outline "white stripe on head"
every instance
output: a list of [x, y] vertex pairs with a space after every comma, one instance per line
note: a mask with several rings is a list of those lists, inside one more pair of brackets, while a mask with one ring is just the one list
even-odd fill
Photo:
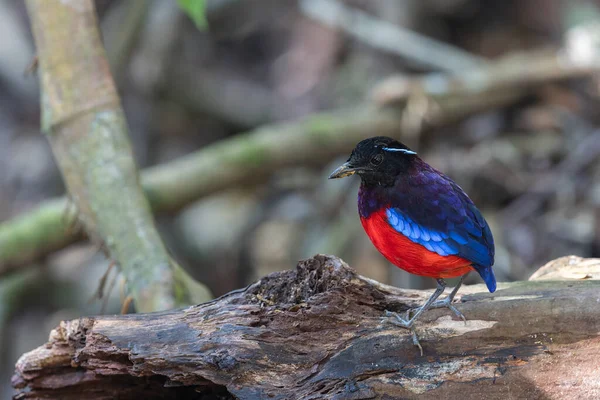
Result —
[[400, 152], [400, 153], [413, 155], [417, 154], [417, 153], [411, 150], [406, 149], [396, 148], [383, 147], [382, 150], [389, 152]]

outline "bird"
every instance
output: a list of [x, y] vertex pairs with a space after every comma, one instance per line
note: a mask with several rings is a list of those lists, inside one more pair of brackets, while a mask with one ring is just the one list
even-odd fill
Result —
[[[412, 274], [436, 279], [437, 287], [429, 299], [421, 306], [407, 312], [405, 317], [386, 309], [384, 319], [393, 324], [410, 330], [414, 344], [423, 352], [414, 328], [415, 321], [428, 309], [446, 307], [465, 322], [465, 317], [452, 303], [465, 278], [474, 269], [484, 281], [489, 291], [493, 293], [497, 285], [493, 269], [495, 248], [492, 233], [488, 224], [473, 202], [457, 183], [422, 160], [417, 153], [395, 139], [383, 136], [377, 136], [360, 141], [353, 150], [348, 160], [332, 172], [328, 179], [337, 179], [357, 174], [361, 180], [358, 196], [358, 213], [365, 232], [379, 252], [394, 265]], [[445, 278], [461, 277], [459, 282], [444, 300], [437, 300], [446, 288]]]

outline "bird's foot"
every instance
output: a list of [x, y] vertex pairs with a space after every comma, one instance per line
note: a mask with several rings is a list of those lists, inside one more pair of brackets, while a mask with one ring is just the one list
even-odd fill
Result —
[[[453, 299], [449, 297], [444, 298], [446, 299], [435, 301], [428, 309], [441, 308], [447, 308], [451, 310], [454, 314], [466, 324], [466, 319], [463, 313], [456, 308], [452, 303]], [[406, 315], [406, 320], [410, 320], [411, 316], [420, 310], [420, 306], [419, 308], [411, 309], [407, 310]]]
[[409, 330], [410, 331], [413, 344], [419, 348], [421, 356], [423, 356], [423, 350], [413, 326], [415, 320], [410, 318], [404, 319], [397, 313], [386, 310], [384, 315], [386, 316], [381, 320], [392, 324]]
[[447, 297], [443, 300], [439, 300], [433, 303], [431, 307], [432, 308], [445, 308], [443, 307], [450, 309], [460, 320], [461, 318], [466, 325], [466, 319], [463, 313], [460, 311], [452, 304], [453, 298], [449, 297]]
[[445, 299], [436, 301], [432, 304], [431, 308], [447, 308], [451, 310], [454, 314], [466, 324], [466, 319], [463, 313], [460, 311], [452, 304], [453, 298], [447, 297]]

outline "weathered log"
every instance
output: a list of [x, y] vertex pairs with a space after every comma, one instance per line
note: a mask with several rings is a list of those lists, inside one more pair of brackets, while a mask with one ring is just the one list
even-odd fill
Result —
[[586, 259], [576, 256], [566, 256], [551, 261], [539, 268], [528, 280], [582, 280], [591, 279], [600, 280], [600, 259], [596, 258], [590, 258]]
[[401, 398], [460, 399], [596, 399], [600, 398], [600, 283], [594, 280], [572, 281], [535, 281], [500, 284], [496, 293], [486, 293], [483, 285], [465, 286], [458, 307], [469, 318], [467, 323], [454, 319], [448, 310], [430, 310], [416, 326], [425, 354], [421, 356], [406, 331], [381, 320], [384, 310], [402, 311], [421, 303], [430, 293], [390, 287], [358, 275], [337, 257], [319, 255], [300, 262], [295, 270], [271, 274], [246, 288], [232, 292], [210, 302], [180, 310], [148, 314], [90, 317], [61, 323], [51, 334], [48, 343], [20, 357], [13, 380], [17, 399], [50, 398], [72, 399], [147, 398], [209, 399], [396, 399]]

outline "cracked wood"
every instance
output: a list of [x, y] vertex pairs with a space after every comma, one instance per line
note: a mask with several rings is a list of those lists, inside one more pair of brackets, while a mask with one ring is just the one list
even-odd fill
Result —
[[52, 332], [48, 343], [24, 355], [18, 362], [13, 380], [17, 399], [50, 398], [72, 399], [147, 398], [210, 399], [367, 399], [424, 398], [503, 399], [507, 397], [533, 399], [600, 398], [600, 338], [600, 294], [598, 281], [542, 281], [501, 284], [495, 294], [486, 293], [481, 285], [464, 287], [458, 306], [469, 320], [466, 324], [453, 318], [447, 310], [428, 311], [416, 326], [425, 352], [422, 358], [406, 331], [380, 321], [384, 310], [402, 311], [421, 303], [429, 292], [396, 289], [360, 276], [338, 258], [320, 255], [300, 262], [295, 270], [272, 274], [244, 289], [235, 291], [210, 302], [180, 310], [148, 314], [90, 317], [64, 322]]

